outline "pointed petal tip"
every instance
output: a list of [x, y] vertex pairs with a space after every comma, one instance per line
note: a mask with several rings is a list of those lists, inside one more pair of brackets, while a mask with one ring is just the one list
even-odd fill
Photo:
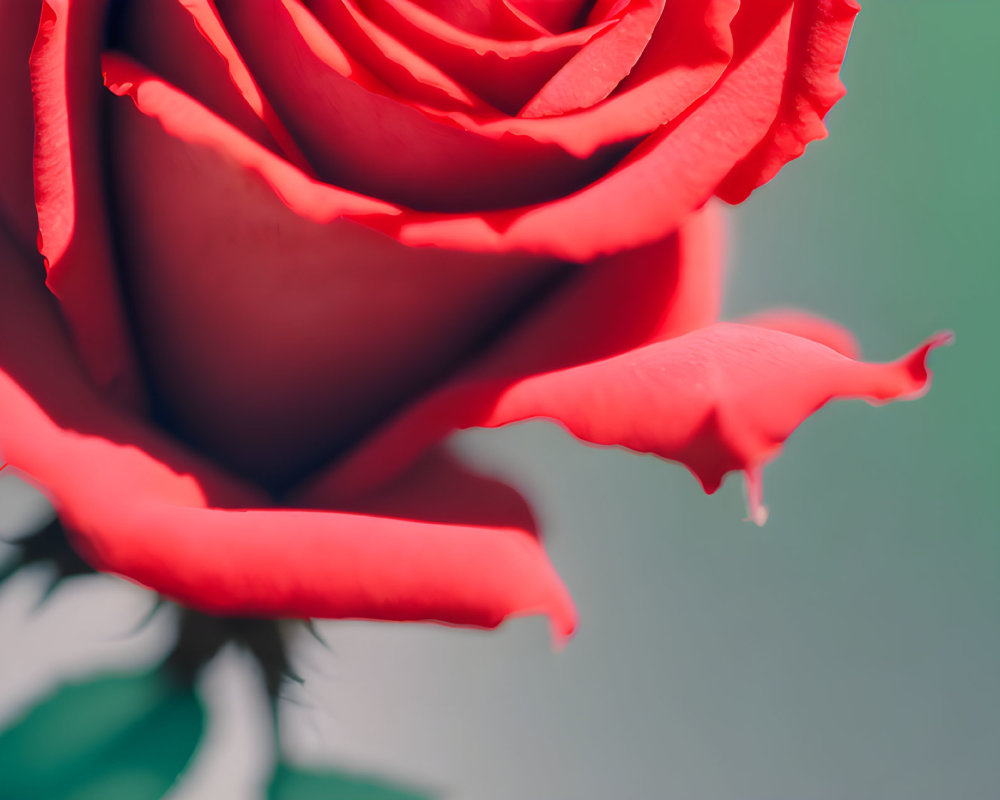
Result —
[[509, 615], [504, 619], [540, 615], [547, 618], [552, 649], [554, 653], [561, 653], [576, 635], [579, 621], [577, 608], [568, 590], [556, 572], [553, 570], [554, 581], [550, 587], [551, 594], [539, 607], [528, 609]]
[[927, 358], [932, 351], [940, 347], [953, 345], [956, 337], [952, 331], [946, 330], [932, 335], [909, 353], [896, 361], [894, 365], [899, 368], [906, 383], [904, 387], [886, 397], [870, 397], [865, 399], [872, 405], [879, 406], [898, 400], [907, 401], [919, 399], [926, 395], [931, 388], [933, 373], [927, 365]]
[[905, 358], [915, 358], [918, 354], [924, 355], [937, 348], [954, 344], [956, 338], [954, 332], [950, 330], [944, 330], [936, 333], [929, 337]]
[[[553, 580], [546, 589], [548, 596], [540, 600], [538, 604], [514, 609], [502, 613], [487, 622], [473, 623], [474, 627], [481, 627], [488, 630], [494, 630], [511, 621], [525, 618], [544, 617], [548, 624], [551, 646], [554, 653], [561, 653], [576, 635], [579, 618], [575, 604], [568, 590], [553, 569], [552, 574]], [[448, 626], [454, 623], [444, 622]]]
[[577, 632], [578, 617], [575, 605], [566, 595], [568, 605], [558, 612], [549, 612], [550, 629], [553, 652], [560, 653], [566, 648]]

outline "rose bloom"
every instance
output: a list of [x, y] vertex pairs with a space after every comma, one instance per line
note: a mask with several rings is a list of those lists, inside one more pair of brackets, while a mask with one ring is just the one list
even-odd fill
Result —
[[783, 312], [740, 324], [719, 322], [720, 234], [713, 196], [738, 202], [825, 132], [821, 118], [844, 91], [837, 76], [857, 7], [852, 0], [391, 0], [1, 0], [0, 88], [4, 111], [0, 125], [0, 449], [6, 462], [50, 496], [76, 548], [97, 569], [118, 573], [197, 609], [223, 614], [423, 620], [491, 627], [513, 614], [546, 613], [558, 638], [571, 634], [576, 613], [538, 538], [529, 508], [514, 489], [465, 469], [440, 446], [450, 432], [541, 417], [556, 420], [587, 443], [620, 446], [684, 463], [710, 493], [734, 469], [747, 475], [752, 517], [761, 522], [760, 469], [804, 418], [834, 397], [858, 396], [876, 402], [919, 395], [929, 385], [924, 356], [940, 336], [893, 364], [857, 362], [851, 336], [830, 322]]

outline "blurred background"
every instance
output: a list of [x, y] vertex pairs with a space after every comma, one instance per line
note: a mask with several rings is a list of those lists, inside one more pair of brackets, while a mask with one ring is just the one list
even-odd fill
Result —
[[[586, 448], [552, 425], [537, 423], [461, 436], [455, 445], [472, 463], [517, 485], [538, 511], [554, 562], [578, 601], [581, 630], [563, 653], [552, 653], [543, 619], [516, 620], [494, 634], [425, 626], [324, 622], [316, 626], [328, 647], [305, 635], [295, 640], [292, 665], [305, 681], [283, 687], [279, 726], [289, 761], [374, 774], [431, 796], [465, 800], [588, 800], [592, 798], [709, 798], [713, 800], [996, 799], [1000, 785], [1000, 428], [998, 417], [996, 222], [1000, 127], [1000, 6], [993, 0], [870, 0], [860, 16], [843, 76], [850, 92], [827, 118], [831, 134], [740, 208], [731, 209], [727, 317], [783, 305], [813, 310], [853, 328], [870, 360], [893, 359], [938, 329], [953, 328], [958, 343], [933, 355], [934, 388], [923, 400], [876, 409], [859, 402], [832, 405], [804, 424], [764, 475], [770, 519], [762, 530], [746, 522], [742, 486], [733, 479], [711, 498], [678, 466], [620, 451]], [[139, 589], [106, 577], [75, 579], [35, 610], [46, 586], [42, 574], [28, 570], [0, 588], [0, 724], [64, 681], [111, 669], [139, 670], [164, 654], [172, 621], [168, 612], [133, 634], [153, 600]], [[202, 686], [210, 707], [205, 747], [171, 799], [255, 797], [271, 766], [266, 706], [258, 697], [259, 677], [246, 657], [228, 650], [207, 672]], [[0, 478], [0, 535], [12, 537], [46, 514], [43, 500], [11, 477]]]

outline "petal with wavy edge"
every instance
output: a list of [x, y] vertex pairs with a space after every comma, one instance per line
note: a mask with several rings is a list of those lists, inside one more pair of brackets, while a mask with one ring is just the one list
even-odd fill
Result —
[[773, 20], [756, 21], [754, 34], [737, 38], [742, 49], [714, 91], [688, 114], [650, 136], [605, 177], [573, 195], [552, 202], [510, 212], [446, 217], [404, 215], [386, 224], [400, 240], [413, 245], [434, 243], [455, 246], [519, 246], [532, 251], [536, 248], [579, 262], [622, 249], [638, 247], [669, 234], [691, 210], [703, 204], [734, 165], [764, 137], [782, 99], [791, 11]]
[[808, 3], [796, 2], [792, 18], [786, 83], [778, 113], [766, 136], [729, 174], [716, 193], [728, 202], [741, 202], [754, 189], [770, 180], [785, 163], [801, 155], [810, 141], [824, 138], [828, 134], [822, 119], [846, 91], [839, 77], [840, 68], [845, 56], [854, 20], [861, 7], [853, 0], [816, 0]]
[[719, 486], [725, 474], [736, 469], [752, 473], [778, 454], [784, 441], [804, 419], [831, 400], [858, 397], [875, 404], [922, 396], [929, 387], [931, 374], [925, 363], [929, 351], [951, 341], [951, 334], [938, 334], [899, 360], [883, 365], [856, 361], [814, 341], [783, 332], [733, 323], [718, 324], [595, 363], [526, 379], [505, 391], [491, 410], [474, 425], [494, 427], [532, 418], [553, 418], [582, 440], [599, 445], [617, 445], [684, 463], [710, 493]]

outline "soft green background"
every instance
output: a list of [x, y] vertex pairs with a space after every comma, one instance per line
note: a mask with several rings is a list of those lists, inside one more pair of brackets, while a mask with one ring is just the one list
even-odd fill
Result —
[[[935, 388], [921, 401], [874, 409], [859, 402], [832, 406], [804, 425], [764, 476], [771, 519], [763, 530], [744, 522], [743, 492], [735, 479], [709, 499], [680, 467], [619, 451], [588, 449], [545, 423], [465, 436], [458, 446], [475, 462], [508, 478], [534, 502], [548, 534], [552, 556], [578, 601], [582, 624], [577, 637], [562, 654], [551, 654], [543, 621], [518, 621], [493, 634], [418, 626], [324, 623], [333, 651], [303, 644], [298, 667], [308, 680], [285, 703], [284, 733], [296, 757], [337, 762], [445, 790], [452, 800], [589, 800], [657, 798], [689, 800], [995, 800], [1000, 794], [1000, 435], [998, 417], [996, 216], [1000, 208], [1000, 44], [1000, 4], [993, 0], [870, 0], [859, 19], [844, 76], [850, 92], [828, 119], [831, 135], [733, 213], [727, 315], [789, 304], [823, 313], [853, 328], [871, 359], [892, 359], [937, 329], [954, 328], [958, 343], [934, 354]], [[225, 751], [219, 778], [255, 770], [253, 744]], [[206, 782], [194, 780], [177, 797], [204, 797]], [[248, 713], [237, 698], [227, 713]]]

